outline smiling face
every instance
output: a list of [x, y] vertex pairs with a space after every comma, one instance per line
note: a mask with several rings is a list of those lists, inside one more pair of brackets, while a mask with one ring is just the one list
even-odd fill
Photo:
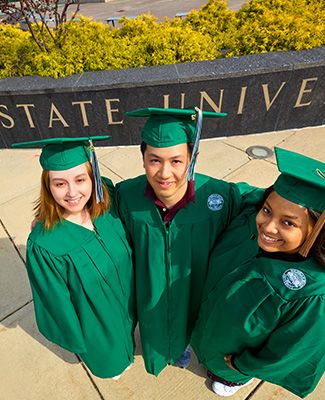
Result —
[[186, 192], [187, 188], [187, 170], [189, 165], [190, 157], [189, 151], [187, 143], [178, 144], [178, 145], [162, 148], [158, 148], [147, 145], [143, 158], [143, 163], [148, 181], [152, 187], [158, 199], [162, 201], [169, 209], [179, 201], [180, 201]]
[[314, 223], [306, 208], [283, 198], [273, 191], [268, 197], [256, 217], [256, 222], [258, 233], [258, 245], [264, 250], [268, 252], [279, 252], [296, 253], [312, 231]]
[[64, 210], [64, 217], [67, 218], [72, 215], [76, 215], [81, 214], [92, 194], [92, 181], [87, 171], [86, 163], [67, 170], [61, 171], [49, 171], [49, 188], [54, 199]]

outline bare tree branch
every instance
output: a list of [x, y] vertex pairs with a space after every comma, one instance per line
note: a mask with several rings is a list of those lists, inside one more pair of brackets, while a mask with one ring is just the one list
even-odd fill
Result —
[[75, 19], [80, 9], [80, 0], [67, 0], [63, 1], [55, 0], [17, 0], [16, 2], [12, 0], [0, 0], [0, 12], [6, 15], [6, 18], [1, 22], [15, 24], [20, 23], [23, 28], [24, 24], [30, 32], [34, 40], [42, 51], [49, 51], [49, 46], [48, 39], [57, 45], [67, 33], [67, 29], [61, 29], [61, 25], [67, 21], [68, 8], [72, 5], [76, 5], [76, 8], [69, 19], [71, 21]]

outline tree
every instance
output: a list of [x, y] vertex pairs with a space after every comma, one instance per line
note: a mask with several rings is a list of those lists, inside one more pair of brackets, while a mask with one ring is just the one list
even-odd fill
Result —
[[72, 5], [76, 5], [76, 9], [74, 10], [69, 18], [69, 21], [74, 20], [80, 8], [80, 0], [21, 0], [17, 1], [9, 0], [0, 0], [0, 11], [7, 16], [5, 22], [13, 24], [17, 23], [24, 24], [30, 32], [34, 40], [42, 51], [49, 51], [48, 40], [53, 41], [57, 47], [58, 46], [66, 34], [67, 30], [64, 28], [64, 24], [67, 20], [68, 8]]

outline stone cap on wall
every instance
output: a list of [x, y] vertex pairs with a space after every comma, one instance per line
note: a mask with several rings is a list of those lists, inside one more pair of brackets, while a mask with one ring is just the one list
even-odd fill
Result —
[[138, 144], [140, 140], [140, 130], [145, 120], [124, 118], [125, 111], [150, 106], [184, 108], [198, 106], [206, 111], [220, 111], [228, 113], [228, 117], [204, 123], [202, 137], [221, 137], [320, 125], [325, 123], [324, 102], [325, 46], [309, 50], [267, 53], [197, 62], [191, 62], [159, 66], [90, 72], [58, 79], [37, 76], [0, 79], [0, 147], [8, 147], [14, 142], [58, 136], [86, 136], [96, 134], [110, 134], [114, 138], [107, 144], [116, 145]]

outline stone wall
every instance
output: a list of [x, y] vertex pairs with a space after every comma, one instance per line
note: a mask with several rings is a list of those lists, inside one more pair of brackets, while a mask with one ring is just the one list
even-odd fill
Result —
[[140, 139], [139, 133], [144, 120], [137, 118], [130, 118], [123, 116], [125, 111], [143, 107], [189, 107], [198, 106], [207, 111], [220, 111], [229, 113], [226, 118], [206, 120], [203, 126], [202, 138], [231, 136], [321, 125], [325, 123], [324, 98], [325, 47], [296, 52], [278, 52], [209, 61], [130, 69], [93, 72], [57, 79], [42, 77], [9, 78], [0, 80], [0, 147], [5, 148], [17, 141], [24, 141], [57, 136], [82, 136], [102, 134], [110, 134], [113, 138], [106, 144], [115, 145], [139, 144]]

